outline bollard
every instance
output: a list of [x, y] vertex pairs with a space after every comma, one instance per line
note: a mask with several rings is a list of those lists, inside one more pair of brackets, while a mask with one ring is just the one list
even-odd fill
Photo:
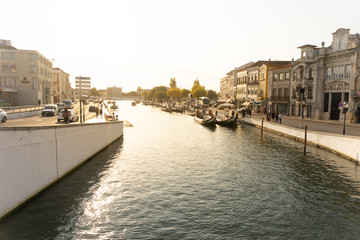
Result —
[[263, 139], [263, 128], [264, 118], [262, 118], [261, 131], [261, 139]]
[[306, 154], [306, 150], [307, 140], [307, 125], [305, 125], [305, 131], [304, 146], [304, 156]]

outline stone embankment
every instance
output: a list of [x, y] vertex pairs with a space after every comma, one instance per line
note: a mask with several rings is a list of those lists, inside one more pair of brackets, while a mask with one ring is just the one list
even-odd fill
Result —
[[[359, 164], [360, 158], [360, 137], [326, 133], [322, 132], [308, 131], [307, 134], [307, 143], [314, 145], [318, 147], [326, 149], [341, 155], [354, 161]], [[299, 129], [279, 124], [264, 121], [263, 125], [263, 129], [269, 131], [274, 132], [299, 141], [305, 141], [305, 133], [304, 129]], [[262, 120], [245, 117], [242, 121], [247, 124], [261, 128]]]
[[48, 126], [38, 127], [0, 127], [0, 219], [60, 179], [117, 139], [123, 136], [123, 121], [108, 122], [85, 124]]

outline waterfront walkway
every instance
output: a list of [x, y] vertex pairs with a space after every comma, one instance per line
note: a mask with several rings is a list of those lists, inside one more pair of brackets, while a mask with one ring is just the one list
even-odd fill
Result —
[[[308, 131], [312, 131], [329, 133], [336, 134], [343, 134], [343, 127], [344, 123], [343, 121], [329, 120], [330, 121], [324, 120], [319, 120], [303, 118], [305, 119], [302, 122], [302, 128], [304, 129], [305, 125], [307, 125]], [[352, 136], [360, 136], [360, 124], [355, 124], [345, 123], [345, 135]], [[282, 123], [284, 125], [296, 128], [300, 128], [300, 119], [295, 117], [287, 116], [283, 116]], [[266, 121], [266, 114], [254, 114], [250, 117], [253, 118], [260, 119], [264, 118], [264, 121]], [[272, 123], [275, 124], [280, 124], [278, 123]]]

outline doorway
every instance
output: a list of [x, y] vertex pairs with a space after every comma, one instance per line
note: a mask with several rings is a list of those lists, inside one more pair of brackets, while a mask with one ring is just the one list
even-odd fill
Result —
[[332, 120], [339, 120], [339, 104], [341, 101], [342, 93], [332, 93], [331, 105], [331, 109], [330, 118]]

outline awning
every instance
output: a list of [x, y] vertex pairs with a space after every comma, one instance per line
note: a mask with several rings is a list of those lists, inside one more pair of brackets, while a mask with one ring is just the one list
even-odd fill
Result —
[[253, 102], [245, 102], [240, 105], [243, 106], [247, 107], [253, 104]]
[[262, 105], [264, 103], [260, 102], [254, 102], [255, 105]]

